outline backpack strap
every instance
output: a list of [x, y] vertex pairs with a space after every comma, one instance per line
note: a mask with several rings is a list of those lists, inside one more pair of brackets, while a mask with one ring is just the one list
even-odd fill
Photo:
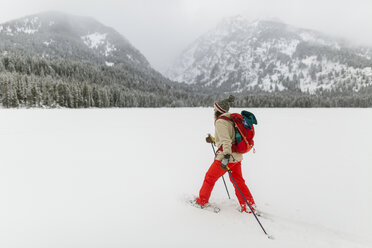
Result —
[[239, 125], [235, 125], [238, 130], [243, 138], [245, 139], [243, 140], [247, 143], [245, 144], [249, 144], [249, 143], [243, 132], [239, 127]]
[[232, 121], [233, 122], [231, 118], [224, 116], [219, 116], [215, 121], [215, 122], [220, 119], [223, 119], [228, 121]]

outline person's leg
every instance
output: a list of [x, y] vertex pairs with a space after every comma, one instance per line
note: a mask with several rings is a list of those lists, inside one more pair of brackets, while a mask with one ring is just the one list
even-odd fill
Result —
[[223, 175], [227, 172], [220, 167], [221, 161], [217, 160], [215, 160], [210, 167], [205, 176], [205, 178], [202, 186], [199, 193], [199, 196], [196, 200], [199, 204], [203, 206], [207, 204], [216, 181]]
[[[241, 165], [240, 161], [239, 163], [231, 163], [228, 165], [231, 171], [231, 175], [242, 192], [250, 205], [254, 208], [255, 208], [255, 202], [252, 195], [245, 182], [245, 181], [242, 176]], [[233, 184], [235, 189], [235, 193], [241, 205], [246, 205], [245, 201], [240, 192], [236, 187], [230, 176], [230, 180]]]

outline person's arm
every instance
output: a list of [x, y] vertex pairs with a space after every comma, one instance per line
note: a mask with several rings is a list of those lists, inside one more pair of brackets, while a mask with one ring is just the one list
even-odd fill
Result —
[[227, 120], [224, 120], [220, 119], [216, 121], [215, 127], [216, 131], [216, 136], [218, 133], [219, 140], [223, 148], [223, 150], [222, 154], [225, 155], [230, 154], [232, 153], [231, 149], [232, 143], [231, 137], [229, 132], [229, 128], [230, 122], [229, 124]]

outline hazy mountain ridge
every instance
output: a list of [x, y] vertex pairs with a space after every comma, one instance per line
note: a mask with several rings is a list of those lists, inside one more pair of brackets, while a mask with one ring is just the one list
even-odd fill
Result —
[[315, 92], [321, 90], [340, 90], [357, 91], [361, 88], [372, 84], [372, 64], [370, 48], [352, 46], [345, 41], [335, 40], [315, 31], [297, 28], [278, 22], [263, 20], [259, 20], [252, 22], [243, 17], [239, 16], [224, 20], [214, 29], [202, 36], [188, 47], [181, 55], [167, 74], [172, 80], [210, 87], [222, 92], [253, 92], [262, 91], [267, 92], [290, 91]]
[[[0, 25], [0, 107], [62, 107], [77, 108], [100, 107], [180, 107], [211, 106], [214, 100], [223, 98], [223, 93], [231, 92], [231, 87], [225, 82], [219, 87], [208, 83], [187, 85], [170, 80], [151, 68], [145, 57], [122, 36], [114, 30], [103, 25], [91, 18], [80, 17], [51, 12], [38, 14], [5, 23]], [[319, 95], [313, 96], [301, 92], [290, 83], [286, 82], [294, 91], [256, 94], [260, 87], [253, 87], [252, 93], [248, 94], [242, 90], [235, 90], [237, 98], [234, 106], [269, 107], [372, 107], [372, 87], [363, 88], [356, 94], [343, 91], [336, 94], [325, 92]], [[283, 45], [280, 53], [268, 52], [260, 46], [266, 42], [264, 37], [276, 35], [273, 31], [267, 30], [260, 36], [263, 41], [255, 39], [256, 49], [263, 54], [274, 55], [285, 62], [295, 50], [297, 57], [305, 56], [308, 51], [306, 45]], [[240, 27], [227, 23], [219, 34], [210, 33], [216, 44], [220, 44], [221, 37], [233, 32], [238, 38], [244, 25]], [[198, 50], [193, 46], [202, 61], [206, 52], [215, 57], [215, 51], [209, 42], [205, 42], [205, 50]], [[230, 44], [223, 52], [228, 51], [232, 54], [241, 54], [242, 59], [246, 56], [243, 50]], [[236, 62], [230, 69], [232, 73], [246, 73]], [[213, 71], [217, 80], [220, 72], [217, 64]], [[239, 82], [232, 77], [233, 87], [240, 88]], [[275, 71], [275, 67], [265, 67], [263, 71], [269, 76], [268, 68]], [[350, 61], [354, 63], [366, 63], [369, 59]], [[224, 56], [220, 61], [230, 57], [218, 52]], [[364, 50], [359, 52], [369, 56]], [[266, 60], [258, 65], [265, 65]]]
[[26, 106], [47, 107], [71, 107], [75, 108], [84, 107], [148, 107], [196, 105], [201, 103], [200, 97], [208, 97], [195, 92], [194, 88], [186, 85], [181, 85], [166, 78], [152, 68], [144, 56], [121, 35], [113, 29], [105, 26], [92, 18], [74, 16], [56, 12], [47, 12], [0, 24], [0, 100], [3, 106], [10, 107]]
[[0, 25], [0, 48], [3, 54], [16, 53], [20, 53], [23, 55], [40, 56], [50, 59], [59, 59], [61, 58], [100, 64], [112, 65], [125, 63], [135, 66], [150, 67], [149, 63], [143, 55], [135, 48], [131, 45], [127, 39], [113, 29], [105, 26], [92, 18], [69, 15], [57, 12], [46, 12], [39, 14], [30, 16], [5, 23]]

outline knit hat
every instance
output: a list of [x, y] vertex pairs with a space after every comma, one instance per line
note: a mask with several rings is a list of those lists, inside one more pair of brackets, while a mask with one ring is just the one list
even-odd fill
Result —
[[224, 113], [228, 112], [230, 107], [230, 103], [234, 102], [235, 98], [233, 95], [230, 95], [229, 98], [222, 100], [219, 101], [214, 103], [214, 108], [218, 111], [222, 113]]

